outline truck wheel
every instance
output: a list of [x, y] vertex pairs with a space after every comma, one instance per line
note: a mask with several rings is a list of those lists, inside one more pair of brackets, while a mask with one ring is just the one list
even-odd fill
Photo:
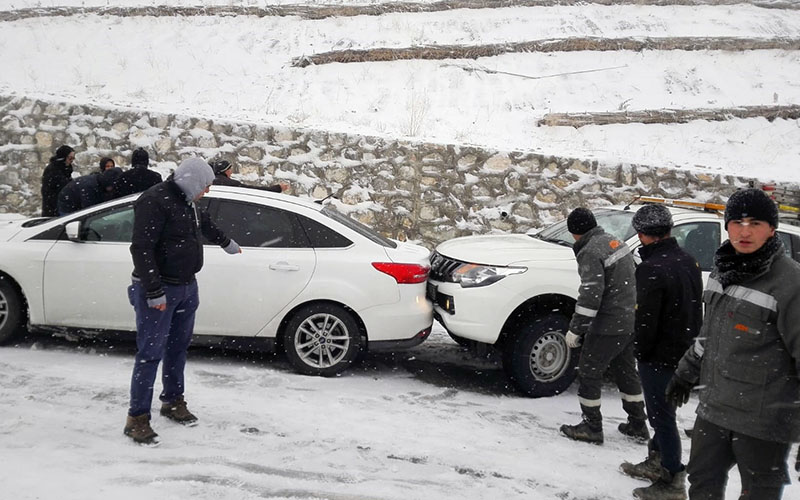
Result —
[[553, 313], [540, 317], [532, 318], [530, 322], [521, 325], [513, 338], [509, 339], [503, 352], [503, 364], [506, 374], [517, 388], [530, 397], [548, 397], [561, 393], [569, 387], [577, 375], [577, 366], [580, 353], [579, 349], [570, 349], [567, 345], [564, 337], [568, 329], [568, 319], [560, 314]]

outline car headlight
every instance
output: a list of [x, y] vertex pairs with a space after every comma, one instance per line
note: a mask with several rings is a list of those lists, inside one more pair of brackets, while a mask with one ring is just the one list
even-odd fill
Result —
[[500, 280], [507, 276], [524, 273], [528, 268], [522, 267], [488, 266], [489, 265], [467, 264], [463, 264], [457, 268], [452, 272], [453, 280], [459, 283], [464, 288], [487, 286]]

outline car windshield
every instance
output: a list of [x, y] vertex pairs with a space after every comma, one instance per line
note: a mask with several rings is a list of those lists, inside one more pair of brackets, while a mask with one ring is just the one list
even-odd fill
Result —
[[[593, 212], [598, 224], [609, 234], [622, 241], [626, 241], [636, 234], [631, 224], [635, 212], [629, 211], [625, 211], [602, 209], [593, 210]], [[576, 243], [574, 239], [568, 231], [566, 219], [544, 229], [537, 233], [529, 235], [532, 237], [546, 241], [566, 246], [572, 247]]]
[[396, 248], [397, 244], [393, 241], [383, 236], [364, 224], [341, 213], [329, 206], [325, 206], [321, 211], [323, 214], [342, 224], [361, 235], [382, 246], [392, 248]]

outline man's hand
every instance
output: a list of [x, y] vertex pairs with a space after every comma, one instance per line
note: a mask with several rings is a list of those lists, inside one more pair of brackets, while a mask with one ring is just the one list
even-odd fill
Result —
[[279, 185], [281, 188], [281, 192], [286, 192], [289, 188], [290, 187], [288, 183], [284, 182], [280, 182]]
[[674, 375], [668, 384], [665, 393], [665, 400], [674, 408], [679, 408], [688, 402], [693, 385], [691, 383], [687, 382], [676, 375]]
[[242, 251], [240, 247], [235, 241], [231, 239], [228, 245], [224, 247], [223, 246], [223, 250], [229, 254], [233, 254], [242, 253]]
[[147, 303], [148, 307], [156, 309], [160, 311], [165, 311], [167, 306], [166, 296], [167, 295], [163, 294], [159, 296], [154, 298], [148, 298]]
[[578, 348], [582, 343], [582, 337], [570, 331], [568, 331], [565, 337], [566, 343], [570, 349], [574, 349]]

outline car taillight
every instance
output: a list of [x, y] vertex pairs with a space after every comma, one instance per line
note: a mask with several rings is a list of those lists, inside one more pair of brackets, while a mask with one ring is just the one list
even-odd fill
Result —
[[385, 262], [373, 262], [372, 266], [379, 271], [391, 276], [400, 284], [412, 284], [426, 282], [430, 268], [419, 264], [409, 264]]

